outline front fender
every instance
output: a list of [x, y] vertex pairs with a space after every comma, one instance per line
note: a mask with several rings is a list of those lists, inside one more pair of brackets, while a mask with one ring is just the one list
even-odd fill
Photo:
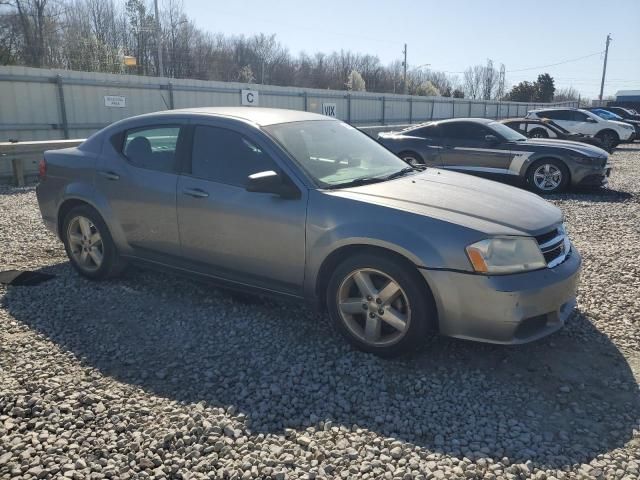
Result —
[[383, 248], [402, 256], [419, 268], [470, 270], [471, 267], [464, 253], [464, 247], [477, 239], [477, 233], [464, 227], [433, 218], [362, 202], [355, 202], [342, 198], [323, 195], [316, 191], [312, 191], [307, 220], [307, 260], [305, 270], [305, 294], [314, 295], [323, 263], [335, 252], [347, 246], [377, 247]]

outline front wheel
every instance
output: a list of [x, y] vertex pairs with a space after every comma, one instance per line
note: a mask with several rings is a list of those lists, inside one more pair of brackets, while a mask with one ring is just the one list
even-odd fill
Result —
[[361, 350], [385, 357], [392, 357], [413, 351], [424, 342], [436, 324], [435, 306], [430, 292], [426, 291], [424, 282], [419, 274], [401, 261], [391, 257], [362, 253], [346, 259], [336, 268], [328, 284], [326, 300], [331, 321], [338, 331], [352, 344]]
[[618, 136], [615, 132], [611, 131], [605, 131], [597, 134], [596, 137], [605, 145], [606, 149], [610, 151], [614, 149], [618, 145], [620, 141]]
[[557, 193], [565, 189], [569, 181], [569, 173], [567, 167], [560, 161], [553, 159], [545, 159], [534, 163], [529, 169], [527, 173], [527, 182], [532, 189], [538, 193]]
[[69, 211], [63, 220], [62, 238], [68, 258], [75, 269], [82, 275], [88, 278], [97, 280], [114, 276], [121, 272], [125, 265], [118, 255], [116, 248], [106, 224], [98, 212], [87, 204], [73, 208]]

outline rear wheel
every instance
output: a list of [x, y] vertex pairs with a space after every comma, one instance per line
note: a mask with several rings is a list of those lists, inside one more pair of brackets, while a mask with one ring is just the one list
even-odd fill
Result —
[[363, 253], [346, 259], [336, 268], [328, 284], [326, 300], [331, 321], [336, 328], [348, 341], [361, 350], [382, 356], [390, 357], [413, 351], [424, 342], [436, 323], [436, 312], [430, 292], [425, 292], [423, 280], [416, 271], [395, 258]]
[[532, 189], [538, 193], [556, 193], [565, 189], [569, 181], [569, 172], [567, 168], [561, 161], [553, 159], [544, 159], [536, 162], [530, 167], [527, 173], [527, 182]]
[[418, 153], [411, 151], [404, 151], [406, 152], [401, 152], [398, 156], [410, 165], [413, 166], [420, 166], [425, 164], [423, 159]]
[[75, 269], [84, 276], [91, 279], [102, 279], [114, 276], [120, 273], [125, 265], [118, 255], [116, 248], [106, 224], [98, 212], [87, 204], [70, 209], [63, 222], [62, 237], [67, 255]]
[[548, 138], [548, 134], [545, 130], [538, 128], [536, 128], [529, 133], [529, 137], [532, 138]]
[[611, 150], [615, 148], [620, 142], [619, 137], [615, 132], [608, 130], [597, 133], [595, 137], [601, 140], [605, 146], [607, 150]]

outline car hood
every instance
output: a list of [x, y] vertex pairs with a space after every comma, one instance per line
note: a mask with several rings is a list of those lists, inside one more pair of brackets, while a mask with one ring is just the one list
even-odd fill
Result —
[[555, 225], [562, 221], [562, 213], [558, 208], [534, 194], [521, 189], [464, 174], [439, 169], [429, 168], [423, 172], [384, 182], [356, 187], [327, 191], [327, 194], [383, 206], [435, 218], [477, 230], [490, 235], [536, 235], [547, 232]]
[[528, 145], [543, 146], [553, 148], [559, 148], [572, 150], [573, 152], [590, 157], [607, 157], [607, 152], [596, 146], [576, 141], [569, 140], [547, 139], [541, 138], [543, 139], [529, 139], [524, 142], [518, 142], [518, 144], [522, 144], [524, 149]]

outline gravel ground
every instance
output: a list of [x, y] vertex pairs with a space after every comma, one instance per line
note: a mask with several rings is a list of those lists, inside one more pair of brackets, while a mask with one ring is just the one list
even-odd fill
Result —
[[325, 318], [296, 305], [265, 300], [239, 299], [205, 284], [171, 275], [132, 269], [120, 280], [101, 283], [86, 282], [71, 270], [60, 243], [42, 227], [33, 188], [0, 190], [0, 269], [29, 268], [56, 274], [55, 279], [36, 287], [0, 287], [0, 478], [214, 478], [555, 479], [583, 478], [640, 479], [640, 258], [640, 146], [620, 148], [611, 158], [615, 167], [609, 190], [571, 193], [549, 198], [566, 212], [571, 237], [585, 259], [577, 313], [563, 330], [532, 345], [501, 347], [441, 338], [432, 339], [421, 353], [397, 360], [382, 360], [353, 350], [329, 330]]

